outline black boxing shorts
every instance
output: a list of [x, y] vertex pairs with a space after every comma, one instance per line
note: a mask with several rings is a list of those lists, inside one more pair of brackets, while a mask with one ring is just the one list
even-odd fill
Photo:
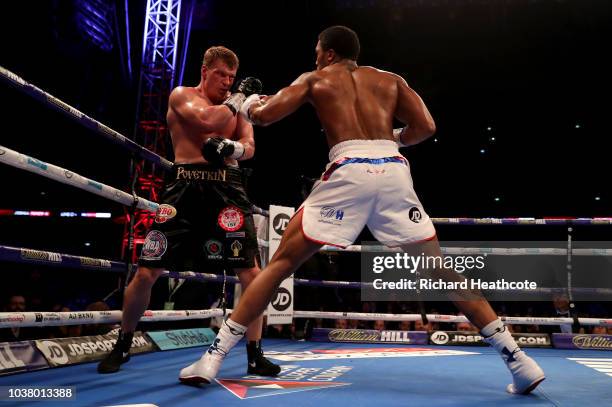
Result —
[[255, 266], [255, 258], [258, 254], [257, 238], [252, 213], [252, 205], [246, 195], [243, 171], [236, 167], [215, 167], [205, 164], [175, 164], [171, 177], [167, 182], [161, 196], [159, 209], [144, 242], [138, 264], [142, 266], [178, 271], [190, 270], [208, 272], [224, 267], [233, 269], [238, 268], [249, 268]]

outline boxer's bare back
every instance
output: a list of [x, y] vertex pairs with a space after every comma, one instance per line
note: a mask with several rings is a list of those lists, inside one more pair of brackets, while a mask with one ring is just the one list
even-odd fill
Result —
[[256, 106], [251, 112], [251, 117], [256, 123], [267, 124], [277, 121], [296, 110], [303, 103], [310, 102], [315, 108], [327, 136], [329, 147], [350, 139], [374, 140], [379, 139], [394, 140], [392, 130], [394, 118], [411, 125], [403, 134], [403, 143], [408, 144], [415, 144], [430, 136], [435, 130], [435, 124], [427, 108], [419, 96], [399, 75], [371, 67], [361, 67], [353, 60], [335, 58], [328, 61], [319, 41], [316, 47], [317, 61], [317, 70], [303, 74], [289, 86], [275, 95], [265, 99], [259, 110]]

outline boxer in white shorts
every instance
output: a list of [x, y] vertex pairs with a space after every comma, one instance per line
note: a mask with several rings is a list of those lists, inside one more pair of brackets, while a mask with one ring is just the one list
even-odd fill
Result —
[[[247, 327], [266, 307], [282, 281], [325, 244], [344, 246], [351, 244], [364, 226], [368, 225], [375, 237], [383, 243], [401, 247], [404, 251], [433, 256], [442, 256], [434, 228], [414, 192], [408, 164], [398, 151], [398, 145], [413, 145], [425, 140], [435, 132], [435, 124], [425, 104], [400, 76], [370, 67], [359, 67], [356, 62], [360, 47], [357, 35], [347, 27], [333, 26], [321, 32], [316, 48], [318, 70], [302, 74], [293, 84], [270, 97], [252, 95], [241, 105], [241, 115], [256, 125], [268, 125], [285, 117], [307, 102], [313, 105], [325, 131], [330, 149], [330, 165], [301, 208], [288, 224], [278, 249], [268, 265], [245, 290], [238, 306], [224, 323], [213, 343], [200, 359], [180, 372], [179, 380], [189, 383], [209, 383], [216, 375], [227, 353], [242, 337]], [[528, 394], [546, 377], [537, 363], [522, 351], [481, 293], [454, 290], [446, 293], [459, 309], [480, 331], [485, 340], [498, 351], [513, 376], [513, 383], [506, 388], [511, 393]], [[400, 131], [393, 132], [394, 118], [408, 125]], [[456, 277], [457, 273], [444, 269], [435, 272]]]
[[435, 235], [435, 229], [430, 219], [424, 210], [414, 190], [408, 162], [399, 152], [397, 143], [389, 140], [348, 140], [335, 145], [329, 152], [330, 162], [320, 179], [315, 184], [310, 194], [298, 211], [302, 211], [302, 232], [307, 239], [317, 243], [342, 247], [352, 244], [366, 224], [377, 240], [391, 247], [433, 239]]

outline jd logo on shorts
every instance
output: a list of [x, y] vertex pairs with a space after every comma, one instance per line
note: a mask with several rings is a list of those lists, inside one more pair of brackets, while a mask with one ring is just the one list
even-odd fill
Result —
[[282, 213], [281, 213], [277, 215], [276, 216], [273, 221], [273, 228], [275, 232], [279, 235], [283, 235], [283, 234], [286, 229], [290, 219], [289, 215]]
[[291, 295], [289, 291], [283, 287], [279, 287], [272, 301], [272, 306], [278, 311], [284, 311], [290, 306], [291, 302]]
[[422, 215], [418, 207], [412, 207], [409, 211], [409, 219], [415, 223], [419, 223], [421, 221], [422, 217]]

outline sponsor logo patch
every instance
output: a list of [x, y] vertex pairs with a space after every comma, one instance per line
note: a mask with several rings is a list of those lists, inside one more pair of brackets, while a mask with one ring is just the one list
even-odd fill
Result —
[[142, 249], [141, 256], [143, 259], [154, 260], [159, 260], [167, 250], [168, 244], [167, 240], [165, 235], [159, 231], [155, 230], [151, 230], [147, 235], [144, 243]]
[[334, 207], [329, 206], [325, 206], [320, 209], [320, 218], [318, 222], [330, 224], [335, 225], [341, 225], [344, 215], [344, 211], [342, 209], [338, 209]]
[[224, 230], [228, 232], [234, 232], [238, 230], [243, 226], [244, 222], [244, 216], [241, 210], [233, 206], [230, 206], [223, 209], [219, 214], [218, 219], [218, 223], [220, 227]]
[[421, 212], [418, 207], [411, 207], [409, 211], [409, 218], [412, 222], [417, 223], [418, 223], [422, 220], [422, 216]]
[[157, 223], [164, 223], [171, 219], [175, 217], [177, 213], [177, 210], [172, 206], [167, 204], [163, 204], [158, 207], [156, 214], [154, 222]]
[[222, 258], [222, 254], [223, 250], [222, 243], [217, 240], [212, 239], [205, 242], [205, 249], [207, 254], [207, 258], [210, 260], [221, 260]]
[[232, 252], [232, 256], [235, 258], [239, 257], [240, 255], [241, 249], [242, 251], [243, 245], [237, 240], [236, 240], [231, 244], [230, 248]]

